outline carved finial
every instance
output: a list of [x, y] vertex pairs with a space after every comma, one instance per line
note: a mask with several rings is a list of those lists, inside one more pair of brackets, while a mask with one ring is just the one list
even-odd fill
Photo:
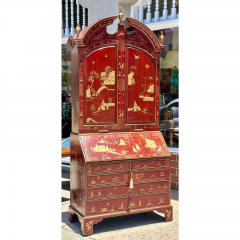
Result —
[[77, 22], [77, 26], [75, 30], [77, 34], [77, 38], [79, 38], [79, 36], [81, 29], [79, 26], [79, 22]]
[[121, 22], [124, 15], [123, 15], [121, 11], [121, 7], [120, 6], [120, 11], [118, 16], [120, 21]]
[[165, 37], [163, 35], [163, 31], [161, 31], [160, 42], [162, 46], [163, 42], [163, 41]]

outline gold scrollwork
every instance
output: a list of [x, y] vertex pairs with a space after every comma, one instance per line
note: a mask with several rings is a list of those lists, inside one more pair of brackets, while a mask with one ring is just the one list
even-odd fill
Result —
[[164, 202], [164, 198], [162, 197], [160, 198], [159, 199], [159, 204], [165, 203]]
[[122, 202], [120, 208], [118, 209], [123, 209], [124, 207], [123, 208], [124, 202]]
[[98, 196], [101, 196], [101, 191], [99, 190], [98, 192]]
[[140, 179], [145, 176], [143, 175], [145, 174], [139, 173], [135, 173], [135, 177], [136, 179]]
[[110, 168], [112, 167], [108, 167], [107, 169], [108, 171], [112, 170], [114, 170]]
[[147, 168], [148, 167], [146, 163], [143, 167], [143, 168]]
[[146, 189], [142, 188], [138, 191], [146, 191], [144, 190]]
[[132, 207], [136, 207], [135, 203], [134, 202], [130, 202], [130, 207], [129, 205], [130, 209]]
[[119, 165], [121, 166], [117, 169], [123, 169], [122, 164]]
[[166, 184], [164, 184], [164, 188], [168, 188], [168, 185]]
[[97, 181], [93, 180], [92, 179], [91, 184], [96, 184], [96, 182]]
[[140, 168], [140, 165], [136, 165], [135, 168]]
[[113, 210], [114, 206], [115, 205], [111, 206], [111, 208], [110, 212], [114, 212], [114, 208]]
[[100, 213], [107, 212], [108, 210], [108, 208], [101, 208], [100, 211]]
[[92, 229], [93, 221], [92, 220], [87, 223], [86, 224], [87, 231], [90, 231]]
[[167, 220], [170, 220], [172, 216], [172, 211], [170, 210], [166, 210], [166, 215], [165, 213]]
[[90, 213], [96, 212], [96, 210], [95, 206], [92, 206], [91, 209]]
[[153, 205], [151, 201], [152, 200], [149, 200], [147, 206], [152, 205]]
[[157, 176], [155, 174], [151, 174], [151, 178], [155, 178]]
[[91, 193], [90, 197], [94, 197], [93, 191], [91, 191]]
[[95, 167], [95, 170], [99, 170], [99, 165], [96, 169]]
[[112, 182], [115, 182], [120, 180], [120, 177], [114, 176], [116, 177], [112, 178]]
[[152, 184], [149, 190], [154, 190], [154, 186]]
[[139, 201], [139, 206], [143, 206], [141, 204], [141, 198]]
[[111, 192], [107, 195], [111, 195], [112, 197], [113, 193]]
[[164, 176], [165, 173], [164, 172], [160, 172], [160, 177]]

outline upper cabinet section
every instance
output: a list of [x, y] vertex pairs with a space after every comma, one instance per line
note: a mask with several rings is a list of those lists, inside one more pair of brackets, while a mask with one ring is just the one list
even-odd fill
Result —
[[159, 41], [152, 31], [142, 23], [135, 19], [129, 18], [119, 23], [115, 34], [108, 34], [106, 30], [107, 26], [113, 23], [116, 17], [110, 17], [101, 20], [83, 29], [78, 36], [70, 36], [67, 42], [72, 49], [71, 57], [72, 111], [72, 132], [81, 133], [89, 133], [126, 131], [151, 131], [159, 130], [159, 84], [160, 52], [164, 47]]
[[84, 82], [84, 102], [85, 108], [84, 121], [84, 125], [110, 125], [117, 124], [117, 115], [116, 117], [117, 109], [117, 75], [116, 77], [117, 69], [117, 45], [112, 46], [104, 47], [94, 50], [88, 54], [84, 55], [84, 65], [85, 69]]

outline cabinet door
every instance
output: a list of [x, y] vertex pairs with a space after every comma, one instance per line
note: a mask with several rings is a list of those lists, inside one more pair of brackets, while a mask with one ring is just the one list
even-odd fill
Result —
[[[112, 46], [101, 47], [93, 50], [84, 55], [84, 87], [85, 91], [83, 92], [84, 110], [84, 124], [83, 129], [94, 129], [92, 126], [107, 125], [117, 125], [117, 45], [110, 45]], [[95, 129], [98, 129], [96, 126]]]
[[156, 59], [148, 53], [143, 50], [130, 46], [126, 45], [126, 58], [125, 60], [126, 64], [125, 73], [126, 77], [125, 80], [125, 86], [126, 91], [125, 96], [125, 110], [126, 114], [123, 123], [123, 128], [147, 128], [156, 127], [156, 67], [157, 63]]

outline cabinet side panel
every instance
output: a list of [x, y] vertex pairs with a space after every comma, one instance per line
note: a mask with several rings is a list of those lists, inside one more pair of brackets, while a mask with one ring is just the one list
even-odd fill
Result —
[[72, 104], [72, 132], [78, 133], [78, 129], [79, 123], [78, 124], [79, 118], [79, 69], [78, 71], [79, 65], [79, 58], [78, 49], [75, 45], [71, 52], [71, 78]]
[[83, 215], [85, 215], [85, 163], [80, 143], [78, 134], [71, 133], [70, 138], [70, 152], [71, 156], [70, 167], [70, 205], [80, 212]]

